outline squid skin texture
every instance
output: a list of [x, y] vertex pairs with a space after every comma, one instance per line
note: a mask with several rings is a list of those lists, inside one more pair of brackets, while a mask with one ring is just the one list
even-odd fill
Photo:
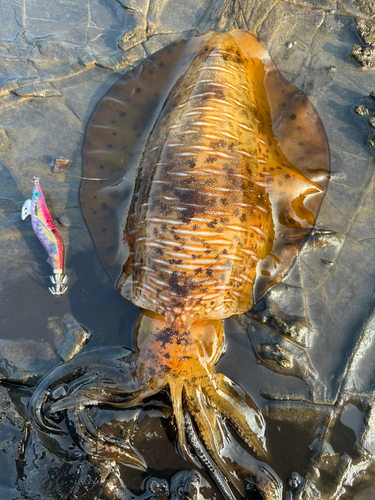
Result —
[[[254, 35], [234, 32], [227, 34], [212, 34], [192, 63], [185, 77], [173, 89], [149, 139], [139, 166], [133, 197], [123, 237], [129, 243], [129, 256], [118, 284], [121, 293], [141, 307], [155, 312], [165, 317], [167, 325], [178, 323], [187, 327], [197, 319], [220, 319], [249, 310], [271, 284], [281, 278], [298, 250], [298, 245], [315, 224], [315, 217], [309, 206], [314, 206], [314, 198], [320, 199], [324, 188], [318, 183], [322, 175], [319, 171], [311, 180], [285, 156], [275, 135], [265, 81], [276, 78], [268, 67], [272, 63], [264, 46]], [[278, 122], [281, 135], [299, 115], [297, 110]], [[294, 100], [305, 103], [306, 97], [297, 93]], [[300, 164], [309, 161], [307, 156], [300, 156]]]
[[[280, 75], [259, 37], [249, 32], [236, 30], [228, 33], [211, 32], [190, 41], [167, 47], [121, 78], [99, 103], [88, 124], [83, 151], [85, 177], [102, 177], [99, 183], [84, 181], [80, 190], [83, 212], [104, 265], [112, 277], [123, 264], [117, 286], [121, 294], [143, 309], [134, 331], [134, 351], [119, 359], [100, 360], [100, 353], [92, 350], [50, 373], [41, 383], [30, 405], [32, 418], [41, 429], [49, 427], [49, 415], [66, 409], [73, 414], [82, 447], [92, 454], [105, 454], [105, 439], [82, 414], [84, 406], [106, 403], [126, 410], [166, 387], [170, 390], [181, 453], [189, 459], [184, 412], [189, 412], [215, 465], [243, 496], [246, 480], [257, 486], [267, 500], [282, 499], [282, 486], [278, 477], [266, 463], [269, 459], [265, 436], [265, 422], [259, 408], [244, 390], [213, 368], [226, 348], [221, 319], [248, 310], [286, 273], [314, 225], [329, 179], [329, 152], [325, 131], [315, 110], [304, 94]], [[218, 413], [228, 419], [262, 462], [250, 456], [246, 460], [227, 436]], [[122, 448], [112, 440], [110, 456], [136, 466], [142, 467], [142, 458], [129, 445]], [[66, 379], [71, 383], [67, 395], [47, 405], [49, 388]], [[86, 375], [72, 374], [72, 366], [79, 367], [82, 361]], [[94, 371], [90, 366], [90, 356], [101, 366]], [[162, 77], [164, 69], [171, 81], [164, 83]]]

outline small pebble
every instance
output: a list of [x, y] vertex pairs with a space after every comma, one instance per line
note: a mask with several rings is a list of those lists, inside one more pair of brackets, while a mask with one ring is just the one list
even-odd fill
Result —
[[71, 222], [68, 216], [64, 215], [60, 216], [61, 217], [56, 218], [57, 222], [63, 227], [70, 227]]
[[299, 486], [301, 483], [301, 477], [297, 472], [293, 472], [289, 481], [289, 485], [292, 490], [296, 490]]
[[72, 160], [70, 160], [62, 158], [54, 158], [53, 169], [53, 173], [60, 173], [66, 171], [72, 164]]
[[288, 43], [287, 46], [289, 49], [293, 47], [293, 43]]
[[332, 261], [325, 259], [321, 259], [324, 264], [328, 266], [333, 265], [333, 261]]
[[361, 116], [369, 114], [369, 110], [362, 105], [360, 105], [356, 107], [355, 110], [356, 113]]
[[369, 125], [373, 128], [375, 129], [375, 117], [373, 117], [369, 119]]

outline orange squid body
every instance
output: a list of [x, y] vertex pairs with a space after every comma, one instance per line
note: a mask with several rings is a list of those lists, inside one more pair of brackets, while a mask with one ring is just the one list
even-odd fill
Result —
[[[275, 135], [265, 80], [269, 78], [269, 88], [278, 83], [280, 92], [291, 92], [306, 104], [307, 98], [282, 77], [273, 64], [265, 47], [254, 33], [235, 31], [230, 33], [215, 33], [207, 40], [185, 74], [172, 90], [145, 149], [139, 168], [134, 195], [125, 231], [130, 248], [130, 255], [118, 284], [121, 293], [140, 307], [156, 312], [164, 318], [167, 326], [188, 329], [196, 319], [220, 319], [249, 310], [271, 284], [281, 277], [295, 255], [301, 238], [314, 225], [314, 214], [303, 205], [307, 197], [322, 193], [323, 187], [305, 177], [304, 173], [287, 159]], [[298, 120], [292, 109], [289, 113], [289, 129]]]

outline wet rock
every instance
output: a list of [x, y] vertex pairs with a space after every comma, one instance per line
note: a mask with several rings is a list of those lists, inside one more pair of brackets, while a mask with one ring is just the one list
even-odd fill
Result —
[[[160, 500], [164, 498], [167, 500], [169, 497], [169, 484], [165, 479], [151, 478], [146, 481], [146, 496], [148, 492], [152, 498], [160, 498]], [[145, 499], [147, 497], [144, 495]]]
[[316, 228], [301, 251], [299, 261], [288, 275], [279, 283], [272, 287], [265, 297], [249, 311], [247, 315], [276, 333], [303, 347], [310, 347], [314, 341], [314, 329], [310, 322], [308, 315], [308, 298], [306, 294], [309, 290], [304, 286], [305, 278], [305, 267], [310, 268], [310, 262], [319, 266], [319, 279], [324, 279], [324, 276], [330, 273], [329, 267], [333, 266], [345, 239], [341, 234], [322, 228]]
[[89, 341], [91, 337], [91, 333], [87, 331], [87, 329], [78, 323], [70, 313], [66, 313], [61, 320], [59, 317], [53, 317], [49, 318], [48, 327], [55, 333], [55, 343], [60, 357], [62, 361], [68, 361], [78, 354]]
[[366, 424], [368, 424], [364, 427], [364, 431], [359, 441], [359, 450], [361, 454], [366, 455], [370, 455], [371, 457], [375, 457], [375, 410], [374, 405], [370, 409], [369, 413]]
[[212, 492], [209, 484], [202, 476], [199, 472], [195, 470], [189, 471], [181, 471], [174, 475], [171, 480], [170, 489], [171, 491], [170, 500], [207, 500], [212, 498]]
[[0, 151], [5, 149], [7, 147], [8, 143], [8, 137], [4, 128], [0, 126]]
[[[365, 413], [359, 410], [356, 406], [341, 399], [338, 405], [339, 409], [332, 412], [327, 426], [319, 430], [318, 437], [309, 447], [313, 452], [310, 469], [306, 476], [306, 482], [297, 498], [302, 500], [313, 498], [315, 494], [320, 498], [352, 498], [345, 495], [348, 487], [352, 485], [360, 476], [369, 478], [368, 474], [373, 461], [368, 451], [361, 447], [357, 448], [358, 443], [365, 442], [368, 434], [363, 432], [365, 425]], [[359, 450], [362, 456], [358, 454]]]
[[340, 422], [347, 427], [353, 431], [355, 435], [355, 445], [357, 445], [363, 436], [365, 430], [367, 426], [365, 421], [369, 420], [365, 411], [361, 411], [356, 405], [350, 402], [343, 401], [343, 410], [340, 417]]
[[351, 464], [351, 458], [347, 455], [340, 456], [338, 453], [330, 456], [325, 455], [321, 458], [315, 461], [314, 466], [306, 477], [306, 483], [302, 491], [297, 497], [298, 500], [311, 500], [317, 498], [340, 498], [340, 493], [344, 493], [343, 484], [343, 480]]
[[23, 477], [19, 478], [17, 486], [26, 499], [41, 500], [64, 500], [69, 497], [72, 498], [95, 498], [100, 488], [98, 473], [95, 467], [86, 462], [74, 461], [59, 459], [46, 448], [35, 434], [31, 434], [25, 453], [25, 464], [23, 470]]
[[293, 346], [287, 345], [282, 346], [278, 343], [258, 343], [256, 346], [256, 352], [261, 362], [271, 370], [288, 375], [295, 376], [302, 379], [302, 380], [317, 379], [318, 375], [316, 371], [312, 365], [307, 353], [302, 350], [297, 349], [293, 349]]
[[[154, 36], [159, 35], [188, 32], [193, 32], [195, 27], [199, 31], [198, 26], [204, 16], [205, 12], [210, 10], [212, 1], [208, 0], [200, 1], [199, 12], [198, 16], [194, 0], [187, 0], [183, 5], [179, 5], [181, 15], [176, 16], [171, 4], [167, 2], [163, 3], [153, 0], [147, 3], [148, 4], [122, 0], [120, 2], [124, 7], [128, 15], [128, 29], [118, 41], [118, 45], [120, 49], [126, 52], [131, 48], [146, 42]], [[202, 32], [208, 30], [203, 28]]]
[[292, 491], [293, 490], [298, 490], [303, 482], [304, 482], [304, 480], [297, 472], [293, 472], [289, 481], [289, 485]]
[[355, 108], [355, 112], [360, 116], [368, 115], [369, 114], [369, 110], [364, 106], [362, 105], [360, 105]]
[[295, 287], [281, 283], [277, 283], [270, 291], [248, 314], [256, 320], [265, 324], [278, 333], [305, 347], [309, 345], [309, 325], [306, 316], [306, 308], [303, 288]]
[[68, 216], [64, 214], [64, 215], [61, 216], [55, 219], [60, 226], [69, 228], [71, 224], [71, 221]]
[[[345, 242], [345, 236], [338, 232], [322, 227], [317, 227], [310, 236], [299, 257], [299, 268], [302, 269], [300, 281], [305, 290], [306, 304], [307, 310], [311, 309], [309, 305], [310, 300], [319, 280], [325, 281], [329, 275], [335, 272], [335, 267], [337, 259]], [[333, 171], [332, 176], [337, 182], [346, 181], [337, 172]], [[312, 322], [310, 320], [310, 336], [314, 335], [314, 330]], [[309, 285], [305, 285], [308, 276], [310, 276]], [[310, 345], [314, 341], [313, 338], [309, 338]], [[283, 281], [289, 282], [288, 276]]]
[[343, 385], [343, 392], [354, 396], [359, 394], [366, 395], [371, 401], [373, 383], [375, 376], [374, 369], [369, 360], [373, 358], [375, 346], [374, 344], [375, 322], [375, 295], [373, 295], [369, 304], [365, 321], [356, 342], [350, 357], [345, 378]]
[[89, 51], [88, 47], [78, 47], [67, 43], [51, 40], [47, 40], [43, 41], [39, 41], [35, 46], [30, 57], [33, 63], [41, 67], [49, 60], [54, 61], [55, 65], [70, 63], [72, 64], [86, 56]]
[[375, 5], [367, 0], [353, 0], [352, 5], [356, 7], [359, 11], [370, 18], [374, 16], [375, 12]]
[[[134, 492], [128, 488], [123, 478], [123, 472], [117, 463], [109, 462], [101, 462], [94, 459], [93, 461], [96, 465], [100, 473], [101, 478], [100, 481], [101, 484], [100, 489], [99, 496], [101, 500], [167, 500], [170, 498], [169, 494], [170, 490], [168, 481], [166, 479], [154, 477], [150, 477], [143, 481], [141, 487], [136, 489], [143, 491], [139, 494]], [[81, 500], [81, 497], [76, 496], [77, 500]]]
[[6, 500], [15, 498], [19, 498], [19, 493], [16, 488], [17, 478], [20, 474], [23, 475], [21, 464], [18, 462], [19, 454], [19, 450], [18, 446], [22, 439], [22, 430], [24, 425], [24, 421], [20, 416], [13, 403], [9, 397], [8, 392], [4, 387], [0, 387], [0, 465], [1, 471], [0, 475], [1, 479], [0, 484], [0, 498]]
[[317, 454], [320, 453], [320, 456], [332, 456], [335, 454], [332, 446], [327, 441], [316, 438], [313, 443], [309, 446], [310, 450], [311, 450]]
[[13, 200], [4, 198], [0, 198], [0, 210], [5, 211], [13, 212], [17, 210], [18, 210], [19, 206], [20, 205]]
[[120, 54], [116, 57], [113, 57], [105, 59], [100, 59], [95, 62], [97, 66], [105, 69], [109, 69], [115, 71], [121, 71], [121, 69], [126, 68], [130, 66], [135, 66], [139, 63], [146, 57], [146, 53], [142, 45], [140, 44], [125, 51], [124, 54]]
[[147, 36], [146, 32], [147, 28], [147, 22], [144, 13], [138, 10], [130, 8], [129, 9], [128, 25], [128, 29], [118, 41], [118, 47], [125, 52], [137, 45], [138, 45], [147, 40]]
[[1, 423], [0, 434], [0, 447], [1, 451], [6, 453], [14, 459], [18, 458], [19, 452], [17, 444], [21, 441], [24, 423], [24, 419], [20, 416], [5, 387], [0, 386], [0, 419]]
[[47, 82], [45, 83], [39, 83], [41, 84], [36, 83], [31, 85], [27, 85], [23, 87], [15, 89], [11, 92], [19, 97], [42, 97], [40, 98], [49, 97], [60, 97], [61, 95], [59, 91], [54, 88]]
[[[1, 469], [0, 478], [0, 498], [6, 500], [21, 498], [25, 500], [65, 500], [71, 493], [73, 498], [78, 498], [88, 500], [95, 498], [99, 488], [98, 473], [94, 466], [84, 461], [80, 453], [74, 452], [75, 446], [70, 437], [66, 439], [67, 443], [61, 438], [43, 435], [39, 436], [25, 418], [25, 408], [31, 392], [18, 387], [12, 386], [10, 390], [0, 386], [0, 463]], [[83, 495], [89, 491], [89, 496]]]
[[373, 91], [368, 95], [363, 97], [362, 100], [364, 104], [360, 104], [354, 107], [354, 112], [361, 117], [359, 122], [364, 133], [367, 137], [367, 143], [370, 148], [374, 148], [375, 144], [375, 103], [373, 95]]
[[365, 47], [355, 44], [352, 50], [348, 56], [354, 58], [361, 66], [366, 68], [370, 68], [374, 67], [375, 63], [375, 24], [371, 21], [360, 18], [356, 19], [357, 30], [358, 34], [362, 41]]
[[188, 36], [183, 36], [179, 33], [163, 33], [161, 34], [156, 34], [149, 38], [142, 44], [147, 54], [147, 55], [151, 55], [158, 50], [165, 46], [177, 41], [182, 38], [186, 38]]
[[353, 58], [364, 67], [368, 68], [372, 68], [374, 65], [374, 61], [372, 61], [372, 59], [375, 53], [375, 50], [371, 47], [366, 47], [364, 48], [359, 45], [355, 44], [352, 50], [348, 56]]
[[275, 365], [280, 365], [281, 368], [290, 369], [293, 363], [293, 359], [291, 353], [286, 349], [280, 346], [280, 344], [265, 344], [257, 344], [256, 349], [258, 356], [266, 362], [275, 363]]
[[[38, 341], [21, 339], [20, 340], [0, 339], [0, 380], [30, 384], [34, 383], [49, 370], [60, 361], [56, 354], [50, 343], [42, 339]], [[66, 313], [61, 321], [58, 317], [49, 318], [49, 328], [55, 333], [55, 342], [59, 356], [64, 361], [68, 361], [84, 347], [90, 339], [91, 335], [87, 330], [76, 322], [71, 314]]]
[[57, 363], [58, 359], [50, 344], [44, 341], [24, 340], [12, 340], [0, 339], [0, 380], [4, 380], [12, 382], [25, 383], [31, 384], [34, 383]]
[[309, 449], [309, 459], [303, 451], [305, 447], [309, 447], [315, 440], [324, 425], [329, 423], [332, 417], [333, 409], [299, 402], [288, 401], [283, 404], [279, 402], [270, 403], [265, 410], [264, 414], [267, 420], [269, 450], [277, 460], [284, 460], [283, 473], [286, 485], [285, 498], [290, 500], [305, 499], [304, 492], [306, 483], [305, 478], [315, 463], [315, 457]]

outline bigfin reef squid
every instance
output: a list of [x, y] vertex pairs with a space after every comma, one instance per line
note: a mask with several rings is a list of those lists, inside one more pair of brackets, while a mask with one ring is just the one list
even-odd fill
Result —
[[[264, 295], [271, 286], [285, 275], [314, 226], [329, 178], [330, 160], [326, 135], [318, 114], [306, 95], [281, 75], [258, 36], [242, 29], [225, 33], [211, 32], [164, 48], [124, 75], [99, 102], [88, 123], [83, 149], [83, 170], [85, 178], [103, 178], [97, 182], [83, 180], [80, 193], [83, 213], [103, 264], [121, 294], [142, 309], [135, 328], [133, 352], [122, 347], [89, 349], [51, 371], [38, 385], [29, 403], [29, 414], [36, 426], [44, 432], [63, 432], [53, 417], [66, 409], [80, 439], [80, 446], [89, 454], [111, 458], [139, 468], [147, 466], [142, 456], [129, 442], [102, 436], [84, 411], [85, 407], [102, 404], [125, 409], [130, 408], [165, 388], [169, 388], [181, 455], [190, 460], [190, 444], [198, 436], [218, 472], [244, 497], [247, 483], [259, 489], [266, 500], [281, 499], [282, 487], [268, 460], [264, 418], [253, 399], [236, 383], [214, 368], [226, 348], [222, 319], [249, 311]], [[232, 456], [223, 429], [223, 418], [227, 419], [255, 454], [246, 461]]]

